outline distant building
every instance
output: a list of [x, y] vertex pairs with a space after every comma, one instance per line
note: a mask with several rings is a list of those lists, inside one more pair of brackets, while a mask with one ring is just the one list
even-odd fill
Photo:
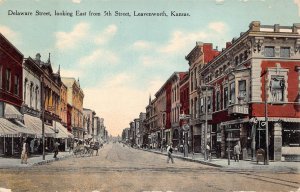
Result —
[[67, 87], [68, 88], [67, 93], [68, 97], [67, 99], [69, 106], [69, 117], [71, 121], [72, 131], [74, 135], [75, 138], [79, 139], [83, 139], [84, 135], [83, 120], [83, 101], [84, 95], [83, 91], [80, 87], [80, 85], [79, 81], [74, 78], [66, 77], [62, 77], [62, 81]]

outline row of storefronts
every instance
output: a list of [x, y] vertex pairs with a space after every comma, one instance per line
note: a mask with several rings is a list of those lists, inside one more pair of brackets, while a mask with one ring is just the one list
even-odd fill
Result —
[[[225, 48], [221, 50], [213, 49], [212, 44], [208, 43], [197, 42], [195, 46], [185, 58], [189, 63], [189, 71], [173, 73], [155, 95], [154, 100], [150, 97], [148, 105], [146, 106], [145, 133], [148, 137], [147, 145], [153, 148], [160, 148], [171, 144], [179, 150], [186, 146], [189, 152], [198, 153], [204, 153], [208, 145], [213, 156], [220, 158], [228, 158], [228, 152], [233, 150], [234, 145], [239, 144], [242, 150], [241, 158], [254, 160], [257, 149], [264, 149], [270, 160], [279, 161], [300, 161], [300, 25], [295, 23], [291, 26], [269, 25], [263, 25], [258, 21], [252, 21], [249, 26], [249, 30], [240, 34], [240, 36], [227, 43]], [[181, 116], [186, 116], [188, 120], [180, 120]]]

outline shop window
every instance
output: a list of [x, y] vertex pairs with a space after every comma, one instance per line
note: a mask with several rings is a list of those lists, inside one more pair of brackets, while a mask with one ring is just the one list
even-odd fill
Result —
[[224, 100], [223, 102], [224, 104], [224, 109], [228, 107], [228, 87], [225, 87], [224, 90], [223, 94], [224, 92], [224, 98], [223, 96]]
[[283, 123], [283, 127], [284, 127], [282, 134], [282, 139], [283, 147], [300, 147], [300, 134], [299, 125], [298, 127], [297, 123]]
[[290, 48], [288, 47], [281, 47], [280, 50], [280, 57], [290, 57]]
[[272, 75], [270, 84], [271, 100], [274, 102], [283, 102], [284, 100], [284, 94], [285, 84], [284, 77], [280, 76], [273, 76]]
[[235, 102], [235, 83], [233, 82], [234, 83], [230, 83], [230, 94], [229, 97], [230, 95], [229, 100], [229, 104], [234, 104]]
[[264, 49], [264, 53], [265, 57], [275, 57], [275, 51], [274, 46], [266, 46]]

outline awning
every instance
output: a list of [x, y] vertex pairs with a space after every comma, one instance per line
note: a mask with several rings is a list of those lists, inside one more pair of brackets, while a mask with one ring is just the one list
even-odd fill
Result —
[[55, 137], [58, 138], [73, 138], [74, 136], [70, 133], [67, 131], [67, 129], [59, 122], [54, 121], [53, 123], [53, 127], [50, 128], [55, 132], [56, 132], [56, 133]]
[[[24, 119], [25, 125], [27, 128], [32, 130], [36, 135], [36, 137], [41, 138], [42, 136], [42, 120], [36, 117], [28, 115], [29, 114], [24, 114]], [[54, 137], [55, 135], [54, 131], [51, 128], [51, 126], [44, 124], [45, 136], [48, 137]]]
[[23, 121], [23, 116], [14, 106], [7, 103], [5, 103], [5, 106], [4, 117], [8, 119], [17, 119], [21, 121]]
[[15, 124], [7, 119], [4, 118], [0, 118], [0, 136], [17, 136], [15, 137], [22, 136], [33, 136], [35, 135], [33, 131], [30, 130], [25, 127], [21, 126], [19, 126], [16, 124]]
[[[289, 122], [300, 123], [300, 118], [293, 118], [277, 117], [268, 117], [268, 121], [276, 122], [277, 121]], [[265, 117], [257, 117], [257, 120], [261, 121], [265, 121]]]
[[13, 128], [9, 121], [7, 119], [1, 118], [0, 119], [0, 136], [18, 136], [19, 133], [14, 129]]
[[226, 125], [230, 125], [244, 123], [249, 122], [249, 118], [245, 118], [241, 119], [237, 119], [229, 121], [223, 122], [222, 121], [220, 125], [222, 126]]

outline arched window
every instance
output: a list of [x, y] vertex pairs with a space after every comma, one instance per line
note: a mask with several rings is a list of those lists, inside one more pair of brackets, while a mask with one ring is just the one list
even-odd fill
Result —
[[241, 53], [239, 57], [240, 61], [240, 63], [242, 63], [244, 58], [243, 57], [243, 53]]
[[31, 82], [30, 85], [30, 98], [29, 96], [30, 100], [30, 105], [28, 106], [33, 107], [33, 97], [34, 93], [33, 82]]
[[235, 65], [238, 65], [238, 59], [239, 59], [237, 55], [235, 58]]

